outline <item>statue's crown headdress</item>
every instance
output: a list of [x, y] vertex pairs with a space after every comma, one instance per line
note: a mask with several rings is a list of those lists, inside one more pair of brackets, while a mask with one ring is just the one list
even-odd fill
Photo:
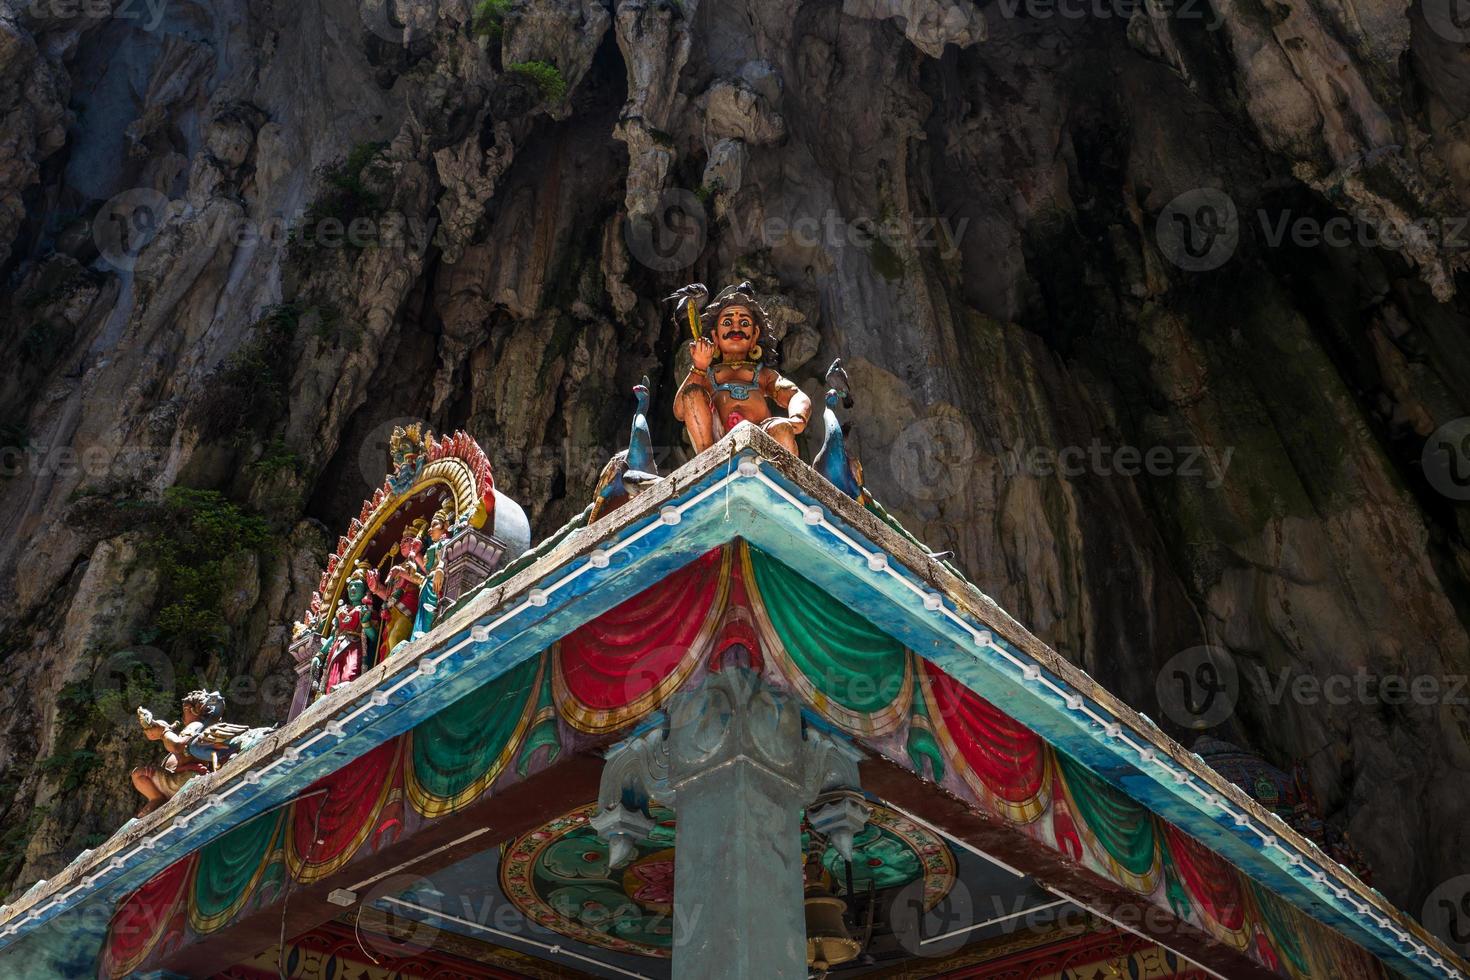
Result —
[[452, 504], [445, 504], [438, 509], [434, 514], [430, 522], [430, 526], [439, 525], [448, 528], [454, 523], [455, 515]]
[[409, 454], [416, 454], [423, 451], [426, 440], [421, 423], [415, 422], [406, 427], [402, 426], [395, 426], [390, 436], [389, 443], [389, 451], [395, 458]]

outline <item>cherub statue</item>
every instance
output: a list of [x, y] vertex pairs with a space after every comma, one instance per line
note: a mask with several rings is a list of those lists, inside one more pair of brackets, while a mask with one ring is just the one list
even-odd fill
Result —
[[421, 539], [426, 523], [421, 517], [405, 527], [396, 550], [400, 561], [392, 566], [385, 577], [380, 578], [376, 570], [367, 570], [365, 579], [368, 589], [385, 602], [379, 616], [383, 622], [376, 662], [384, 661], [399, 644], [411, 637], [418, 609], [421, 588], [425, 580], [425, 568], [422, 555], [424, 547]]
[[253, 744], [272, 730], [268, 727], [254, 728], [224, 723], [220, 719], [224, 711], [225, 701], [221, 693], [198, 690], [185, 695], [181, 704], [182, 721], [174, 723], [156, 719], [146, 707], [137, 708], [137, 716], [146, 739], [164, 742], [168, 755], [162, 764], [137, 767], [131, 773], [132, 784], [147, 800], [137, 815], [142, 817], [162, 806], [194, 775], [215, 771], [230, 757]]
[[378, 634], [373, 607], [367, 598], [366, 565], [359, 562], [344, 584], [344, 599], [339, 603], [328, 633], [319, 652], [312, 661], [313, 693], [320, 695], [354, 679], [363, 671], [368, 653], [372, 650]]
[[[699, 283], [683, 288], [671, 298], [678, 298], [695, 337], [690, 346], [693, 365], [675, 398], [674, 415], [683, 422], [697, 452], [702, 452], [743, 419], [759, 425], [790, 452], [797, 453], [796, 437], [807, 427], [812, 409], [811, 399], [794, 383], [763, 362], [760, 338], [769, 328], [768, 316], [755, 296], [753, 284], [746, 282], [724, 289], [700, 316], [697, 307], [709, 294]], [[786, 412], [785, 416], [771, 414], [768, 398]], [[713, 322], [707, 334], [702, 327], [702, 322]]]

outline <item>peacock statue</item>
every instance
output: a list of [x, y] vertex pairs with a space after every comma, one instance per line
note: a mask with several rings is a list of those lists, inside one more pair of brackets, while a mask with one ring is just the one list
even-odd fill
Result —
[[824, 432], [822, 445], [813, 459], [813, 467], [841, 491], [854, 499], [865, 502], [867, 496], [862, 484], [861, 464], [850, 454], [845, 441], [845, 431], [835, 412], [840, 399], [845, 409], [852, 408], [849, 379], [839, 359], [834, 360], [826, 374], [827, 389], [823, 414]]
[[616, 509], [659, 479], [647, 417], [649, 402], [649, 380], [646, 375], [632, 390], [636, 400], [636, 408], [631, 425], [628, 449], [615, 454], [600, 474], [591, 517], [592, 521]]

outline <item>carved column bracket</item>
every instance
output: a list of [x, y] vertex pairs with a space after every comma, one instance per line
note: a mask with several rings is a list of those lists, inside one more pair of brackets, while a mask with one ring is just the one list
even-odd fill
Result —
[[697, 688], [668, 699], [668, 725], [626, 742], [607, 757], [599, 794], [599, 813], [592, 823], [610, 843], [610, 865], [620, 867], [635, 854], [634, 842], [652, 830], [646, 810], [649, 801], [677, 808], [675, 863], [675, 929], [673, 971], [674, 978], [804, 978], [807, 974], [803, 905], [802, 809], [814, 800], [813, 825], [850, 856], [853, 836], [865, 825], [868, 812], [858, 790], [857, 750], [803, 723], [800, 702], [765, 683], [759, 672], [733, 665], [711, 675]]

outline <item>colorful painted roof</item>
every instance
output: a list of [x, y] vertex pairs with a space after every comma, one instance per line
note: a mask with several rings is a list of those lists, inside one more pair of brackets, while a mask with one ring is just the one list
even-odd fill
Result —
[[[196, 779], [167, 804], [26, 894], [0, 921], [0, 948], [43, 938], [55, 921], [78, 948], [108, 946], [107, 972], [120, 975], [146, 959], [162, 925], [135, 923], [119, 945], [85, 908], [171, 907], [200, 935], [241, 916], [280, 853], [281, 875], [306, 883], [351, 860], [388, 806], [398, 806], [407, 824], [437, 819], [485, 793], [496, 780], [548, 766], [558, 750], [545, 725], [554, 718], [589, 738], [635, 727], [700, 666], [683, 655], [719, 630], [744, 630], [823, 721], [855, 738], [864, 749], [943, 787], [984, 816], [1155, 902], [1269, 972], [1295, 976], [1382, 976], [1372, 957], [1405, 976], [1470, 975], [1453, 953], [1283, 821], [1057, 655], [889, 519], [843, 496], [750, 425], [742, 425], [714, 447], [601, 521], [564, 528], [459, 604], [448, 621], [302, 714], [207, 779]], [[300, 846], [304, 834], [319, 840], [324, 808], [311, 794], [330, 782], [355, 788], [326, 798], [359, 809], [339, 818], [326, 851]], [[620, 660], [618, 638], [630, 633], [661, 638]], [[478, 732], [468, 759], [462, 732]]]

